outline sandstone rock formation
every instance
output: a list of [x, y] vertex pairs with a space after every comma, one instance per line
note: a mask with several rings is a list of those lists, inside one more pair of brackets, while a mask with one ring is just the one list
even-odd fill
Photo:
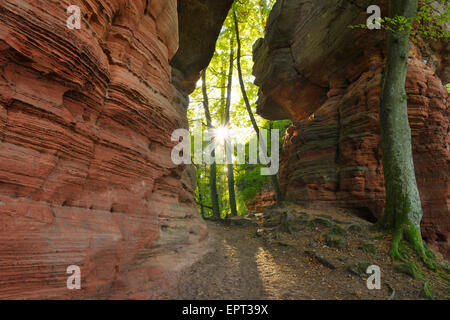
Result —
[[251, 213], [259, 213], [263, 212], [271, 207], [276, 204], [275, 197], [275, 192], [272, 190], [271, 186], [270, 186], [263, 188], [260, 193], [258, 193], [254, 199], [247, 205], [248, 212]]
[[206, 68], [214, 54], [216, 41], [218, 37], [229, 10], [234, 0], [178, 0], [179, 32], [180, 47], [175, 56], [171, 61], [171, 65], [182, 73], [182, 81], [178, 86], [189, 94], [195, 89], [195, 85], [200, 76], [199, 72]]
[[[207, 236], [207, 230], [196, 209], [192, 188], [195, 177], [192, 172], [172, 163], [170, 156], [173, 145], [169, 138], [174, 129], [186, 126], [186, 93], [180, 96], [172, 84], [172, 71], [169, 62], [178, 50], [177, 0], [79, 0], [72, 3], [65, 1], [5, 0], [0, 3], [0, 298], [159, 298], [176, 273], [205, 251], [204, 241]], [[79, 5], [82, 15], [81, 30], [66, 27], [66, 8], [72, 4]], [[66, 268], [77, 264], [81, 269], [81, 290], [68, 290]], [[195, 75], [204, 67], [193, 58], [190, 68]]]
[[[291, 119], [293, 123], [285, 138], [281, 162], [280, 181], [287, 200], [314, 205], [335, 205], [354, 208], [367, 217], [380, 217], [384, 209], [384, 187], [378, 119], [380, 84], [384, 63], [385, 41], [383, 31], [351, 30], [348, 25], [363, 23], [367, 18], [366, 11], [367, 5], [379, 3], [382, 7], [383, 15], [387, 15], [386, 1], [327, 1], [286, 0], [277, 2], [270, 16], [265, 38], [258, 41], [254, 47], [254, 52], [256, 84], [260, 86], [258, 113], [268, 119]], [[407, 83], [409, 118], [412, 131], [415, 169], [424, 212], [422, 227], [423, 236], [433, 248], [450, 258], [450, 148], [448, 94], [444, 84], [450, 82], [448, 78], [448, 42], [439, 45], [439, 55], [425, 43], [412, 46], [409, 59], [410, 64]]]

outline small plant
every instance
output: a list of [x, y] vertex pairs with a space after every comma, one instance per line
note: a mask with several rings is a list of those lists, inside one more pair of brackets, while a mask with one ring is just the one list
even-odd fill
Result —
[[375, 244], [371, 243], [364, 243], [362, 247], [361, 248], [362, 251], [366, 253], [370, 253], [375, 254], [377, 253], [377, 250]]
[[344, 235], [346, 234], [346, 230], [344, 229], [338, 225], [334, 225], [331, 229], [330, 232], [337, 235]]
[[345, 248], [347, 244], [345, 240], [343, 238], [331, 233], [327, 233], [325, 237], [326, 237], [326, 244], [330, 247], [341, 249]]

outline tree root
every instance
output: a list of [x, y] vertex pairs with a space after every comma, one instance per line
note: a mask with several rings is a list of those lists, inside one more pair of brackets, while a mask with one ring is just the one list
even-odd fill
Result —
[[[403, 241], [410, 245], [413, 250], [420, 258], [427, 268], [433, 271], [437, 271], [435, 260], [436, 260], [436, 256], [432, 250], [425, 245], [423, 241], [421, 236], [420, 231], [414, 224], [410, 223], [404, 223], [397, 226], [392, 230], [392, 241], [391, 256], [394, 261], [400, 261], [406, 263], [410, 263], [410, 258], [407, 253], [406, 250], [402, 249], [402, 245]], [[382, 227], [382, 223], [377, 224], [378, 228]]]

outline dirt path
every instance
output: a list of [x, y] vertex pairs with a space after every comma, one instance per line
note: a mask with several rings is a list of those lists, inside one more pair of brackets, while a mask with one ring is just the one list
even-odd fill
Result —
[[[359, 247], [360, 239], [347, 236], [348, 248], [338, 249], [327, 247], [322, 240], [323, 232], [318, 229], [291, 234], [283, 233], [273, 241], [266, 237], [257, 235], [258, 226], [251, 225], [243, 226], [230, 226], [220, 223], [208, 221], [208, 225], [212, 250], [199, 261], [181, 274], [180, 281], [171, 299], [221, 299], [236, 300], [261, 299], [388, 299], [392, 292], [391, 287], [396, 290], [395, 299], [419, 299], [423, 282], [411, 278], [410, 276], [393, 271], [392, 264], [387, 255], [387, 245], [384, 253], [382, 240], [378, 241], [379, 252], [375, 255], [362, 252]], [[378, 290], [368, 290], [366, 282], [367, 277], [349, 273], [349, 265], [361, 261], [369, 261], [380, 266], [382, 270], [382, 288]], [[330, 260], [334, 266], [331, 267], [305, 253], [311, 250]]]
[[255, 237], [255, 229], [246, 227], [226, 226], [220, 223], [208, 222], [209, 229], [213, 250], [200, 261], [193, 266], [182, 275], [182, 280], [178, 287], [176, 299], [311, 299], [312, 297], [306, 293], [299, 271], [295, 266], [298, 262], [295, 258], [278, 262], [272, 253], [265, 248], [263, 239]]

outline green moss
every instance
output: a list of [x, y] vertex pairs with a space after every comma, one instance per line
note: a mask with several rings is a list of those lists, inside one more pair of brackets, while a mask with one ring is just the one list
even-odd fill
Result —
[[365, 230], [364, 229], [362, 225], [358, 223], [353, 223], [349, 225], [346, 230], [350, 232], [354, 232], [361, 233]]
[[370, 253], [375, 254], [377, 253], [377, 250], [375, 244], [371, 243], [364, 243], [362, 247], [361, 248], [362, 251], [366, 253]]
[[369, 262], [359, 262], [349, 266], [348, 269], [349, 272], [354, 274], [360, 276], [366, 275], [367, 268], [373, 264]]
[[400, 242], [398, 246], [398, 251], [401, 256], [401, 257], [406, 258], [410, 258], [410, 254], [408, 250], [408, 247], [404, 241], [400, 241]]
[[326, 219], [319, 218], [315, 218], [311, 220], [310, 220], [308, 224], [308, 227], [315, 227], [319, 226], [330, 227], [334, 224], [332, 222]]
[[436, 267], [433, 261], [436, 258], [433, 258], [434, 254], [430, 253], [431, 250], [427, 250], [422, 239], [419, 227], [416, 224], [409, 220], [409, 214], [411, 210], [409, 201], [404, 198], [403, 205], [403, 213], [399, 214], [398, 212], [394, 214], [395, 210], [386, 207], [385, 213], [377, 223], [377, 227], [391, 229], [392, 231], [392, 244], [391, 255], [394, 260], [398, 260], [407, 263], [410, 256], [406, 248], [405, 243], [401, 240], [406, 240], [413, 250], [413, 251], [417, 253], [426, 266], [430, 269], [436, 271]]
[[436, 260], [437, 258], [437, 257], [434, 251], [425, 244], [427, 243], [423, 243], [425, 251], [426, 256], [430, 258], [431, 259]]
[[416, 227], [413, 223], [409, 222], [407, 224], [406, 222], [405, 232], [409, 243], [412, 247], [416, 253], [418, 253], [427, 267], [432, 270], [436, 270], [436, 267], [431, 258], [427, 255], [421, 235], [419, 228]]
[[443, 272], [440, 270], [436, 270], [436, 273], [442, 278], [450, 282], [450, 277], [448, 273], [447, 271], [447, 273]]
[[406, 262], [408, 263], [403, 263], [394, 265], [394, 269], [398, 272], [406, 274], [417, 280], [421, 280], [424, 281], [424, 278], [418, 266], [412, 262]]
[[336, 248], [341, 249], [345, 248], [347, 244], [345, 240], [345, 239], [342, 238], [334, 234], [329, 233], [325, 235], [326, 239], [326, 242], [329, 247], [333, 247]]
[[423, 298], [428, 299], [433, 299], [434, 296], [430, 286], [429, 282], [425, 281], [424, 284], [423, 288], [420, 293], [419, 295]]
[[346, 234], [346, 230], [342, 228], [342, 227], [338, 225], [335, 225], [331, 228], [330, 233], [332, 233], [338, 235], [344, 235]]

